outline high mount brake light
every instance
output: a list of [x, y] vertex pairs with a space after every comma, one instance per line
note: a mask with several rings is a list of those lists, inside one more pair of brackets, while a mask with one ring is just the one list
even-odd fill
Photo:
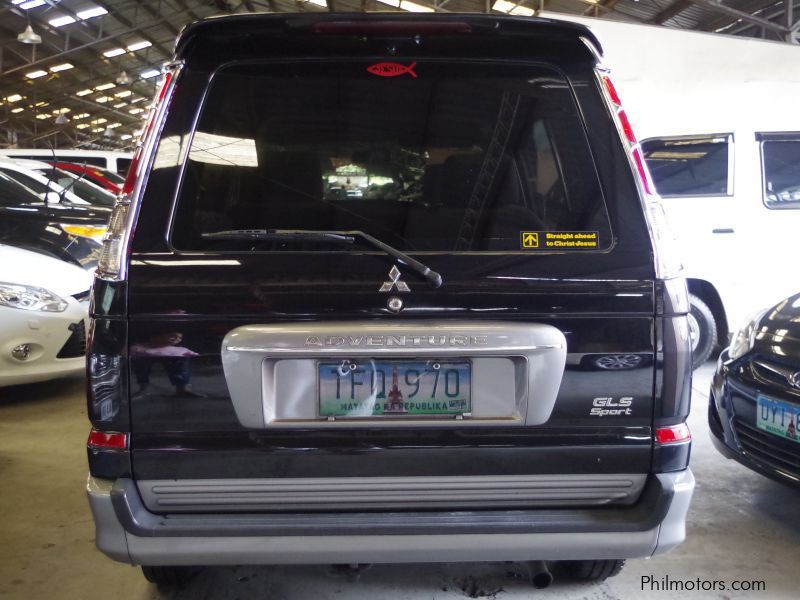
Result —
[[345, 35], [446, 35], [472, 33], [472, 28], [469, 24], [461, 22], [447, 22], [447, 23], [423, 21], [416, 22], [412, 21], [386, 21], [370, 22], [348, 21], [332, 21], [330, 22], [317, 23], [311, 26], [312, 32], [322, 34]]
[[691, 440], [691, 434], [688, 426], [685, 422], [680, 424], [664, 427], [657, 428], [655, 435], [657, 444], [672, 444], [686, 442]]

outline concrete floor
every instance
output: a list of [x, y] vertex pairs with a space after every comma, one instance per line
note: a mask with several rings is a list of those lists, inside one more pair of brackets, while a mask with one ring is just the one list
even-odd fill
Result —
[[[358, 581], [351, 581], [325, 567], [248, 567], [204, 569], [183, 591], [161, 590], [145, 581], [138, 569], [112, 562], [94, 549], [92, 522], [83, 491], [86, 475], [84, 442], [88, 431], [81, 380], [69, 380], [0, 390], [0, 598], [79, 600], [100, 596], [119, 600], [156, 598], [245, 600], [348, 599], [420, 599], [491, 598], [506, 600], [526, 598], [600, 600], [639, 598], [737, 598], [794, 599], [800, 597], [797, 569], [800, 562], [800, 493], [779, 485], [719, 456], [711, 445], [705, 422], [707, 390], [713, 365], [708, 364], [695, 373], [694, 406], [690, 422], [694, 436], [692, 466], [698, 482], [689, 519], [687, 542], [674, 552], [648, 560], [630, 560], [621, 575], [596, 586], [557, 581], [548, 590], [534, 590], [520, 576], [519, 566], [502, 564], [460, 565], [378, 565], [364, 572]], [[767, 590], [760, 592], [642, 592], [641, 578], [650, 575], [654, 578], [721, 580], [729, 585], [735, 580], [764, 580]]]

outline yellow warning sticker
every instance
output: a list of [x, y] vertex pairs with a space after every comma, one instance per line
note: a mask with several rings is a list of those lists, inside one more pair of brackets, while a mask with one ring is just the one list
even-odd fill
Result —
[[539, 248], [539, 232], [521, 232], [521, 240], [522, 248]]
[[531, 231], [521, 231], [521, 249], [548, 250], [581, 249], [594, 249], [599, 248], [599, 232], [593, 231], [561, 231], [553, 232]]

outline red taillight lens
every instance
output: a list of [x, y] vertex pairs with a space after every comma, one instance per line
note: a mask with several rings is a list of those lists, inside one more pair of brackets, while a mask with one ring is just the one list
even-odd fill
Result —
[[138, 146], [135, 151], [130, 163], [126, 178], [121, 190], [123, 194], [131, 194], [135, 186], [138, 174], [138, 170], [142, 147]]
[[315, 33], [323, 34], [346, 35], [440, 35], [471, 33], [472, 29], [469, 24], [461, 22], [440, 23], [436, 22], [390, 21], [370, 22], [348, 21], [333, 21], [314, 24], [311, 29]]
[[631, 153], [637, 169], [638, 174], [646, 193], [651, 195], [654, 194], [654, 187], [651, 182], [649, 171], [646, 169], [644, 160], [640, 148], [637, 146], [632, 149]]
[[635, 144], [637, 141], [630, 122], [625, 111], [621, 109], [618, 112], [618, 118], [626, 138], [631, 144]]
[[608, 76], [603, 76], [602, 79], [611, 100], [615, 105], [620, 106], [622, 105], [620, 98], [613, 84]]
[[128, 440], [128, 434], [122, 433], [104, 432], [92, 429], [87, 440], [87, 448], [92, 449], [117, 450], [123, 450], [127, 448]]
[[691, 434], [687, 424], [685, 423], [682, 423], [666, 427], [661, 427], [656, 429], [656, 442], [660, 444], [669, 444], [685, 442], [691, 440]]

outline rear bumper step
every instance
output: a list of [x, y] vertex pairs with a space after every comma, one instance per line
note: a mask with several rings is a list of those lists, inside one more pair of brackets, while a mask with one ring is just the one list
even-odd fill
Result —
[[482, 508], [531, 508], [549, 506], [583, 506], [632, 503], [638, 498], [648, 477], [644, 474], [588, 474], [584, 475], [525, 475], [450, 477], [372, 477], [182, 480], [162, 480], [138, 481], [137, 485], [145, 507], [155, 513], [287, 511], [329, 511], [333, 508], [349, 510], [414, 510]]
[[88, 493], [97, 529], [98, 548], [114, 559], [135, 564], [156, 565], [241, 564], [302, 564], [368, 562], [422, 562], [584, 559], [641, 557], [668, 550], [685, 539], [685, 519], [694, 485], [690, 469], [682, 472], [651, 475], [638, 501], [633, 506], [535, 510], [287, 514], [185, 514], [155, 515], [145, 507], [133, 480], [89, 480]]

